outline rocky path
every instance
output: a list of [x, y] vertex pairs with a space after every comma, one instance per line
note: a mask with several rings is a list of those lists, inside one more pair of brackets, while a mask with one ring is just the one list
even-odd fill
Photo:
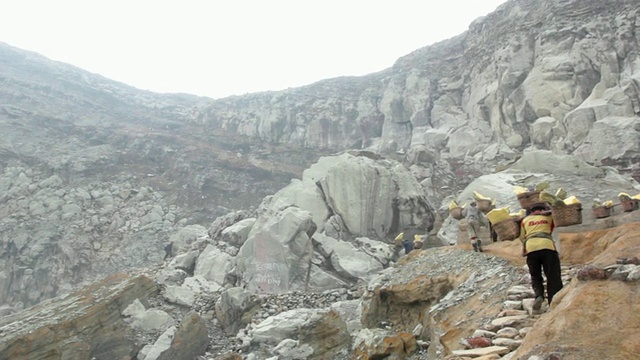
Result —
[[[466, 350], [454, 350], [451, 355], [447, 356], [446, 360], [460, 360], [473, 358], [477, 360], [506, 359], [514, 359], [515, 352], [521, 345], [525, 336], [542, 314], [550, 309], [545, 301], [541, 309], [537, 311], [533, 309], [534, 293], [530, 285], [530, 278], [527, 274], [522, 280], [522, 284], [513, 286], [507, 290], [507, 295], [503, 303], [503, 310], [487, 325], [474, 331], [471, 337], [461, 339], [461, 343], [465, 346]], [[576, 274], [577, 266], [562, 266], [562, 274], [563, 284], [566, 286]], [[540, 360], [536, 358], [531, 360]]]

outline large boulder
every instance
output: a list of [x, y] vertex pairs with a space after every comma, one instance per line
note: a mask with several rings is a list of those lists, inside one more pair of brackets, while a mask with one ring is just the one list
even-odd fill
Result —
[[339, 214], [350, 234], [382, 239], [393, 233], [397, 232], [398, 228], [410, 224], [416, 224], [428, 229], [433, 226], [434, 214], [426, 199], [426, 196], [422, 187], [405, 167], [394, 161], [381, 159], [375, 160], [365, 156], [344, 157], [328, 169], [326, 175], [320, 182], [326, 200], [333, 213]]
[[527, 151], [523, 153], [521, 158], [510, 167], [510, 171], [518, 170], [523, 172], [538, 173], [561, 174], [575, 176], [600, 177], [604, 177], [604, 170], [600, 168], [591, 165], [578, 157], [569, 155], [558, 155], [546, 150], [538, 150], [534, 151]]
[[248, 218], [240, 221], [224, 229], [221, 233], [222, 241], [226, 242], [230, 244], [238, 247], [242, 246], [244, 242], [247, 238], [252, 226], [255, 222], [256, 218]]
[[213, 245], [208, 245], [198, 258], [196, 262], [194, 273], [195, 276], [202, 276], [207, 280], [215, 282], [219, 285], [223, 285], [227, 274], [234, 268], [236, 259], [227, 253], [222, 251], [217, 247]]
[[252, 305], [251, 298], [251, 294], [242, 288], [235, 287], [226, 290], [222, 292], [219, 301], [215, 304], [216, 312], [216, 316], [223, 330], [229, 335], [236, 334], [241, 327], [245, 325], [242, 320], [244, 314]]
[[313, 216], [313, 220], [318, 227], [324, 224], [331, 214], [320, 188], [313, 180], [305, 178], [301, 180], [293, 179], [290, 184], [275, 194], [272, 199], [270, 206], [277, 208], [281, 208], [288, 205], [293, 205], [310, 212]]
[[636, 117], [608, 117], [595, 122], [585, 139], [576, 149], [574, 154], [593, 164], [603, 164], [609, 161], [613, 163], [626, 159], [632, 163], [635, 163], [634, 159], [640, 158], [640, 118]]
[[[333, 239], [322, 234], [316, 233], [313, 237], [316, 247], [321, 254], [328, 258], [332, 268], [340, 275], [349, 280], [366, 280], [375, 275], [378, 271], [382, 270], [389, 260], [381, 251], [381, 259], [377, 258], [376, 255], [370, 255], [355, 246], [349, 242]], [[393, 252], [387, 255], [392, 256]]]
[[[336, 358], [337, 353], [348, 349], [350, 341], [349, 334], [345, 323], [336, 312], [324, 309], [313, 309], [301, 308], [284, 312], [266, 319], [257, 325], [251, 330], [252, 342], [256, 344], [278, 345], [275, 351], [287, 349], [287, 353], [297, 352], [305, 354], [304, 359], [319, 359]], [[297, 338], [297, 342], [285, 345], [281, 342]]]
[[206, 321], [199, 316], [195, 311], [191, 311], [184, 316], [181, 321], [179, 326], [174, 335], [169, 348], [158, 357], [158, 360], [189, 359], [195, 359], [204, 354], [209, 344], [209, 338]]
[[284, 292], [295, 289], [304, 289], [308, 281], [308, 275], [310, 270], [313, 248], [310, 237], [317, 230], [312, 218], [312, 214], [297, 207], [290, 206], [283, 209], [276, 210], [270, 209], [257, 219], [246, 241], [237, 254], [237, 273], [249, 290], [271, 293]]

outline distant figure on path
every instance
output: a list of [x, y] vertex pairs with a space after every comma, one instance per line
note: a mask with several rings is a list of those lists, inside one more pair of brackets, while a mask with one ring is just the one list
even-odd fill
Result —
[[396, 246], [403, 246], [406, 254], [410, 253], [414, 248], [414, 243], [422, 243], [422, 238], [421, 240], [419, 233], [419, 229], [414, 225], [412, 225], [407, 227], [399, 234], [397, 236], [394, 240]]
[[466, 207], [463, 211], [465, 217], [467, 222], [467, 230], [470, 241], [473, 248], [475, 252], [483, 252], [482, 246], [482, 242], [478, 235], [481, 225], [484, 221], [484, 217], [477, 207], [477, 203], [472, 200], [468, 207]]

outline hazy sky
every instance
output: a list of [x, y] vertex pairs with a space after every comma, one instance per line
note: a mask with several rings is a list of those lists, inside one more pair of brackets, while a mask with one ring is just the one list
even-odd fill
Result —
[[492, 11], [505, 0], [201, 0], [169, 1], [165, 0], [17, 0], [4, 3], [0, 15], [0, 40], [14, 46], [40, 53], [52, 59], [68, 63], [139, 88], [160, 92], [182, 92], [218, 98], [230, 95], [267, 90], [277, 90], [304, 85], [323, 79], [346, 75], [363, 75], [390, 67], [398, 58], [424, 46], [462, 33], [473, 20]]

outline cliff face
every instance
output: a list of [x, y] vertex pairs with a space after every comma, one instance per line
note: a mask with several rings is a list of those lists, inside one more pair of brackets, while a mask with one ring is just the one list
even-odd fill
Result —
[[0, 44], [0, 304], [9, 304], [18, 309], [70, 290], [79, 285], [130, 267], [142, 267], [159, 262], [164, 255], [164, 247], [178, 229], [191, 224], [207, 225], [217, 216], [232, 210], [257, 206], [263, 197], [274, 193], [300, 174], [314, 154], [285, 146], [262, 144], [257, 140], [228, 135], [202, 134], [200, 127], [189, 123], [199, 103], [211, 101], [186, 94], [163, 95], [139, 90], [68, 65], [51, 61], [39, 55]]
[[639, 149], [638, 116], [640, 112], [637, 25], [637, 1], [623, 0], [604, 2], [592, 0], [569, 1], [515, 0], [503, 4], [494, 12], [473, 22], [464, 34], [414, 52], [398, 60], [393, 67], [383, 72], [358, 78], [338, 78], [303, 87], [280, 92], [253, 94], [214, 101], [197, 115], [197, 121], [208, 128], [306, 147], [339, 149], [356, 146], [371, 147], [384, 152], [424, 145], [437, 151], [441, 159], [472, 159], [490, 164], [509, 159], [526, 148], [549, 149], [561, 154], [575, 154], [592, 163], [615, 164], [627, 167], [637, 162]]

